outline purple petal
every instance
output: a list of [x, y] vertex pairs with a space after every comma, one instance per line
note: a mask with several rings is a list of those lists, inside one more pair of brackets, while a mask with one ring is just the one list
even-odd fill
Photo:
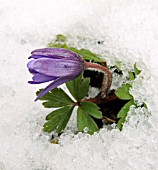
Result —
[[69, 76], [65, 77], [60, 77], [55, 80], [50, 84], [42, 91], [41, 92], [35, 100], [36, 101], [40, 98], [47, 93], [60, 85], [69, 81], [75, 78], [74, 76]]
[[43, 56], [59, 58], [68, 58], [72, 59], [76, 58], [78, 60], [83, 60], [79, 55], [69, 50], [68, 50], [61, 48], [44, 48], [42, 49], [38, 49], [31, 52], [33, 58], [33, 56]]
[[43, 74], [39, 73], [37, 73], [37, 74], [33, 76], [33, 81], [38, 82], [45, 82], [57, 79], [58, 77], [51, 76], [47, 76]]
[[32, 81], [28, 81], [29, 84], [40, 84], [40, 83]]
[[34, 75], [34, 74], [39, 73], [33, 69], [29, 69], [29, 72]]
[[34, 69], [34, 64], [36, 61], [37, 60], [32, 60], [28, 62], [27, 67], [28, 67], [30, 72], [32, 72], [32, 75], [34, 72], [38, 72]]
[[50, 81], [57, 79], [59, 77], [49, 76], [39, 73], [35, 73], [37, 74], [34, 74], [33, 79], [33, 81], [29, 81], [28, 83], [33, 84], [38, 84]]
[[83, 70], [84, 65], [83, 62], [71, 60], [57, 59], [50, 59], [40, 58], [42, 59], [33, 60], [29, 62], [27, 66], [28, 66], [29, 69], [32, 69], [36, 71], [45, 75], [58, 77], [62, 76], [75, 75], [73, 76], [80, 74]]
[[49, 58], [62, 59], [63, 57], [64, 56], [59, 56], [53, 55], [53, 57], [51, 56], [37, 55], [31, 55], [28, 59], [34, 58], [33, 59], [45, 58]]

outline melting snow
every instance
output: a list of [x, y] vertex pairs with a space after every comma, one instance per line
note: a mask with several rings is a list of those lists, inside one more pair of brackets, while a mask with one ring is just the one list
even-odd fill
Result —
[[[154, 170], [158, 169], [158, 97], [157, 93], [158, 73], [158, 58], [157, 54], [158, 48], [158, 0], [133, 0], [129, 1], [121, 0], [87, 0], [83, 1], [77, 0], [29, 0], [25, 1], [19, 0], [9, 1], [1, 0], [0, 11], [0, 49], [1, 53], [0, 58], [1, 77], [0, 90], [0, 115], [1, 119], [0, 126], [0, 170], [71, 170], [69, 169], [84, 170], [113, 170], [111, 169], [132, 170]], [[128, 69], [132, 69], [133, 64], [137, 62], [139, 68], [143, 70], [140, 75], [135, 81], [131, 92], [136, 100], [141, 103], [145, 101], [148, 105], [149, 111], [142, 109], [130, 109], [128, 120], [122, 132], [114, 128], [109, 127], [105, 127], [92, 136], [80, 133], [74, 136], [71, 130], [67, 130], [61, 137], [59, 145], [50, 144], [49, 137], [41, 132], [41, 129], [47, 110], [43, 108], [39, 102], [34, 103], [34, 93], [38, 88], [38, 86], [27, 85], [27, 81], [31, 78], [26, 68], [27, 58], [33, 49], [45, 47], [47, 43], [51, 41], [54, 35], [59, 33], [68, 34], [70, 38], [70, 43], [78, 47], [88, 48], [94, 52], [99, 53], [106, 59], [109, 65], [112, 65], [119, 61], [123, 62], [122, 68], [125, 74]], [[74, 128], [75, 114], [70, 122], [70, 127]], [[98, 45], [96, 40], [104, 41], [103, 45]], [[76, 39], [81, 35], [81, 40]], [[45, 85], [39, 85], [40, 88]]]

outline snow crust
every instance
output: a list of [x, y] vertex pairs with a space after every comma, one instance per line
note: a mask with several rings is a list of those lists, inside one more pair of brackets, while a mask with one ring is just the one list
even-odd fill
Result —
[[[74, 170], [72, 169], [81, 170], [110, 170], [114, 169], [129, 170], [158, 170], [158, 96], [157, 92], [158, 76], [158, 19], [158, 0], [133, 0], [129, 1], [121, 0], [64, 0], [29, 0], [25, 1], [19, 0], [0, 0], [0, 68], [1, 72], [0, 95], [0, 170]], [[135, 62], [142, 71], [138, 78], [135, 81], [131, 93], [138, 102], [146, 102], [148, 106], [148, 111], [142, 108], [135, 109], [131, 108], [129, 114], [128, 120], [122, 132], [112, 127], [105, 127], [92, 136], [80, 133], [75, 135], [71, 132], [71, 128], [64, 133], [61, 137], [59, 145], [50, 144], [49, 137], [41, 132], [41, 128], [46, 114], [49, 110], [42, 108], [40, 102], [34, 103], [35, 95], [34, 93], [38, 88], [45, 87], [45, 84], [37, 86], [26, 84], [31, 77], [27, 70], [26, 65], [31, 51], [38, 48], [43, 48], [57, 33], [61, 33], [69, 35], [71, 43], [78, 47], [88, 48], [94, 52], [99, 53], [106, 59], [109, 65], [112, 65], [119, 61], [123, 63], [122, 68], [124, 72], [132, 68]], [[69, 126], [74, 128], [75, 115], [74, 115]], [[104, 41], [103, 45], [98, 45], [97, 40]], [[82, 36], [79, 41], [77, 36]], [[116, 81], [121, 84], [121, 80]]]

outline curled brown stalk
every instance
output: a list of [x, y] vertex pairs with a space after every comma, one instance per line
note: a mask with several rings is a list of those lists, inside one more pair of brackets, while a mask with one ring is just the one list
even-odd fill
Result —
[[112, 73], [105, 67], [99, 64], [88, 62], [84, 61], [84, 69], [89, 69], [98, 70], [102, 72], [103, 74], [104, 72], [104, 75], [102, 83], [101, 98], [106, 98], [109, 91], [110, 87], [112, 83]]

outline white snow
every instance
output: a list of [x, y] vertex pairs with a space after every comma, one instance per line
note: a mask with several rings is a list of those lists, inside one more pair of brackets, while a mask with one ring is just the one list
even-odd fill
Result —
[[[154, 170], [158, 169], [158, 97], [157, 91], [158, 77], [158, 0], [133, 0], [129, 1], [123, 0], [63, 0], [9, 0], [0, 0], [0, 71], [1, 69], [0, 80], [0, 170], [81, 170], [110, 170], [114, 169], [129, 170]], [[122, 132], [114, 128], [108, 127], [103, 128], [97, 133], [92, 136], [80, 133], [74, 136], [71, 130], [67, 130], [61, 137], [59, 145], [52, 144], [48, 141], [49, 137], [41, 132], [42, 125], [46, 114], [48, 110], [43, 108], [40, 102], [34, 102], [35, 96], [35, 92], [38, 88], [45, 87], [46, 84], [35, 86], [26, 83], [32, 78], [26, 67], [31, 50], [45, 47], [57, 33], [69, 34], [71, 43], [78, 47], [84, 47], [101, 54], [105, 57], [109, 65], [112, 65], [119, 61], [123, 62], [122, 68], [125, 73], [128, 69], [132, 69], [135, 62], [142, 71], [139, 77], [135, 81], [131, 92], [136, 100], [141, 103], [145, 101], [148, 105], [149, 111], [140, 108], [136, 109], [131, 108], [127, 122]], [[104, 45], [98, 45], [95, 40], [104, 40]], [[82, 40], [78, 41], [77, 36], [81, 36]], [[73, 127], [73, 120], [69, 127]], [[74, 114], [73, 119], [76, 119]]]

